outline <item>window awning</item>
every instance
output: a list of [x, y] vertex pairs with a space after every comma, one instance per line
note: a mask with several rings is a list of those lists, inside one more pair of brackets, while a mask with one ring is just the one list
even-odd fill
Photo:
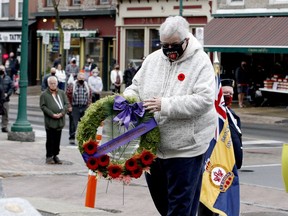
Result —
[[[68, 32], [71, 33], [71, 37], [96, 37], [98, 33], [99, 35], [99, 30], [98, 29], [94, 30], [64, 30], [64, 32]], [[49, 34], [49, 36], [54, 37], [58, 37], [59, 33], [59, 31], [57, 30], [37, 30], [37, 36], [42, 36], [46, 34]]]
[[215, 51], [222, 52], [233, 52], [256, 53], [288, 53], [288, 17], [248, 17], [246, 18], [242, 17], [240, 18], [216, 18], [210, 21], [204, 28], [204, 47], [207, 52], [211, 52]]

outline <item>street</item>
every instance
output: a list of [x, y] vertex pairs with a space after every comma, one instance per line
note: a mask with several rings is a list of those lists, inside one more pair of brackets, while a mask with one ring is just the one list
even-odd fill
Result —
[[[281, 168], [281, 155], [283, 143], [288, 143], [287, 132], [287, 127], [271, 125], [243, 123], [242, 125], [243, 141], [244, 159], [242, 168], [239, 171], [240, 182], [243, 184], [248, 184], [265, 186], [275, 188], [282, 190], [284, 188], [282, 179]], [[38, 137], [46, 137], [43, 114], [40, 108], [28, 106], [27, 109], [27, 118], [32, 125], [33, 129]], [[76, 148], [76, 146], [70, 145], [68, 140], [69, 132], [68, 124], [69, 126], [68, 116], [66, 116], [66, 125], [62, 132], [61, 142], [61, 146], [72, 148]], [[17, 110], [15, 105], [10, 105], [10, 124], [16, 121], [17, 114]]]
[[[71, 204], [80, 205], [84, 206], [87, 178], [87, 170], [76, 146], [69, 145], [68, 140], [68, 118], [63, 132], [61, 146], [60, 158], [64, 160], [63, 166], [49, 166], [45, 165], [45, 132], [43, 122], [43, 115], [40, 108], [36, 107], [36, 102], [34, 106], [28, 105], [27, 110], [27, 116], [35, 132], [37, 141], [33, 143], [26, 145], [15, 143], [15, 151], [24, 151], [20, 159], [24, 161], [23, 167], [17, 167], [18, 163], [4, 162], [2, 172], [7, 173], [5, 178], [2, 180], [4, 191], [7, 197], [27, 197], [35, 206], [39, 197], [56, 200], [65, 200]], [[249, 212], [271, 212], [286, 212], [286, 194], [283, 186], [283, 182], [281, 172], [281, 154], [283, 142], [287, 142], [286, 135], [286, 131], [287, 127], [279, 126], [263, 125], [242, 123], [244, 156], [243, 166], [239, 172], [241, 196], [241, 215], [250, 216]], [[154, 206], [143, 176], [141, 178], [133, 181], [131, 185], [123, 187], [119, 182], [114, 181], [110, 183], [103, 179], [98, 180], [97, 188], [96, 209], [105, 209], [106, 212], [112, 212], [121, 215], [134, 215], [138, 208], [147, 210], [138, 214], [139, 216], [154, 215], [158, 215], [157, 211]], [[15, 103], [11, 103], [10, 110], [10, 125], [15, 122], [17, 115], [17, 107]], [[141, 196], [141, 201], [135, 205], [135, 191]], [[7, 171], [12, 170], [16, 172], [5, 172], [7, 166]], [[10, 155], [14, 149], [9, 149]], [[34, 151], [40, 153], [34, 156]]]

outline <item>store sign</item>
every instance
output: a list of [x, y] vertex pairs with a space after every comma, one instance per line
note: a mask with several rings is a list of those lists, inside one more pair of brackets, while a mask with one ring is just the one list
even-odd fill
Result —
[[0, 35], [0, 42], [21, 42], [21, 33], [19, 32], [1, 32]]

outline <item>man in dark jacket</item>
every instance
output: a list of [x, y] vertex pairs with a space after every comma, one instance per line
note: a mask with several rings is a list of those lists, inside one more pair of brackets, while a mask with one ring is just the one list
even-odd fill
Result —
[[1, 127], [2, 125], [2, 132], [3, 132], [7, 133], [8, 131], [9, 115], [8, 117], [9, 111], [9, 106], [10, 96], [12, 95], [14, 86], [13, 87], [13, 82], [9, 76], [7, 74], [6, 76], [5, 67], [2, 65], [0, 65], [0, 85], [3, 90], [4, 94], [4, 99], [3, 108], [4, 112], [2, 116]]
[[7, 71], [7, 73], [11, 78], [12, 80], [13, 78], [13, 77], [15, 74], [16, 76], [20, 67], [19, 61], [18, 60], [15, 56], [13, 52], [10, 52], [9, 57], [10, 58], [6, 60], [10, 63], [6, 65], [8, 66], [6, 73]]
[[132, 84], [132, 80], [136, 73], [136, 69], [133, 66], [131, 62], [130, 64], [129, 62], [128, 67], [124, 72], [123, 81], [124, 79], [125, 86], [126, 88]]

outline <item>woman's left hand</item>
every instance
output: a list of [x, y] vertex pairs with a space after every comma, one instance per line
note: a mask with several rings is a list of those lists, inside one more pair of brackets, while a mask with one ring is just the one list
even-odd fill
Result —
[[161, 98], [159, 97], [153, 97], [153, 99], [144, 100], [144, 104], [142, 105], [146, 108], [144, 109], [147, 110], [151, 113], [157, 112], [161, 111]]

